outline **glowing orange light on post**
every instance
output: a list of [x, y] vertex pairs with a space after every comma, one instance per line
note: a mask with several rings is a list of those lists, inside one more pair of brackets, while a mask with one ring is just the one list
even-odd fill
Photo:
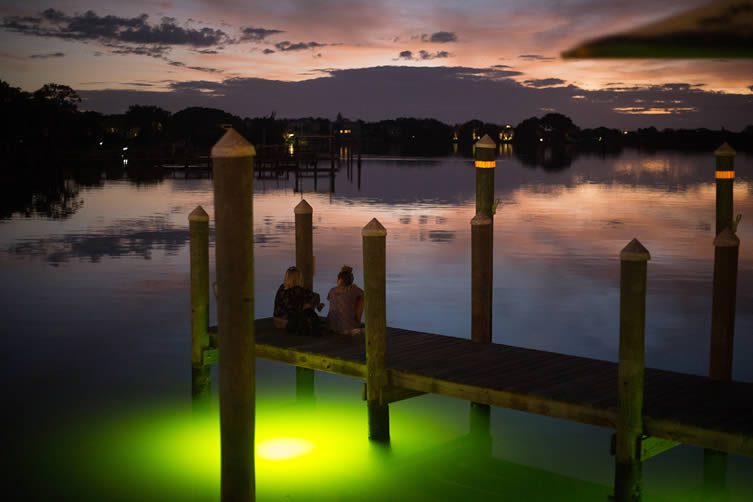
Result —
[[496, 166], [496, 161], [484, 161], [476, 160], [473, 165], [477, 168], [495, 168]]
[[735, 179], [735, 171], [716, 171], [716, 179]]

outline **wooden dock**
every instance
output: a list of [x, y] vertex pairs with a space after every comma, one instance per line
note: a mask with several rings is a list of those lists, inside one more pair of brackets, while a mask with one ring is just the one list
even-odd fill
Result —
[[[594, 425], [616, 428], [618, 364], [612, 362], [499, 344], [481, 344], [465, 339], [393, 328], [387, 328], [387, 362], [388, 380], [391, 386], [427, 393], [432, 393]], [[753, 383], [721, 382], [704, 377], [646, 368], [645, 373], [644, 427], [649, 436], [753, 457]], [[258, 357], [306, 368], [366, 379], [367, 375], [364, 336], [327, 335], [319, 338], [290, 335], [273, 327], [270, 319], [256, 320], [256, 353]]]
[[[726, 452], [753, 457], [753, 384], [731, 381], [739, 243], [732, 215], [733, 150], [727, 144], [717, 149], [717, 217], [709, 378], [645, 368], [645, 349], [648, 251], [635, 237], [620, 252], [619, 348], [618, 363], [492, 343], [493, 241], [495, 144], [487, 135], [477, 142], [474, 165], [476, 173], [476, 214], [471, 221], [471, 309], [469, 337], [459, 338], [392, 328], [386, 326], [386, 228], [375, 218], [362, 228], [365, 335], [309, 337], [289, 335], [273, 328], [271, 319], [254, 320], [253, 233], [253, 182], [254, 148], [231, 128], [212, 149], [215, 177], [217, 297], [219, 337], [208, 330], [209, 287], [209, 217], [199, 206], [188, 216], [191, 239], [191, 293], [192, 393], [195, 405], [205, 402], [212, 385], [208, 366], [218, 361], [218, 344], [223, 349], [220, 365], [221, 492], [223, 500], [252, 500], [254, 496], [254, 415], [256, 357], [261, 357], [296, 366], [296, 397], [303, 403], [314, 397], [314, 370], [363, 378], [370, 441], [390, 442], [389, 403], [431, 392], [470, 401], [470, 435], [485, 444], [490, 437], [490, 405], [615, 429], [611, 447], [615, 458], [614, 501], [640, 502], [643, 462], [682, 443], [704, 447], [704, 486], [709, 494], [720, 494], [726, 479]], [[313, 289], [313, 208], [304, 199], [295, 207], [296, 265], [301, 271], [303, 288]]]

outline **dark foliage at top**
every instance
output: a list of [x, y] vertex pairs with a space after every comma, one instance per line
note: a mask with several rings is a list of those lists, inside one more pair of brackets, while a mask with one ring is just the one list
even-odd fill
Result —
[[[433, 119], [401, 118], [371, 122], [347, 120], [339, 114], [335, 120], [319, 118], [279, 119], [273, 113], [266, 117], [242, 118], [218, 109], [193, 107], [172, 113], [156, 106], [132, 105], [124, 114], [108, 115], [79, 111], [80, 97], [68, 86], [50, 83], [29, 94], [0, 80], [0, 153], [9, 167], [0, 171], [0, 186], [4, 186], [0, 219], [15, 213], [65, 217], [75, 212], [80, 203], [76, 186], [88, 186], [101, 184], [101, 173], [81, 169], [88, 164], [111, 171], [107, 176], [122, 176], [127, 164], [128, 178], [137, 183], [157, 182], [164, 175], [151, 167], [164, 162], [187, 162], [207, 155], [226, 127], [233, 127], [259, 149], [292, 141], [302, 149], [316, 145], [327, 150], [328, 145], [357, 144], [361, 152], [368, 154], [421, 156], [442, 156], [454, 152], [470, 156], [475, 141], [487, 133], [497, 142], [512, 143], [514, 155], [525, 165], [552, 170], [566, 169], [581, 152], [603, 155], [617, 155], [625, 146], [653, 150], [670, 148], [711, 152], [726, 141], [737, 150], [753, 151], [753, 125], [737, 133], [704, 129], [680, 130], [648, 128], [629, 131], [605, 128], [581, 129], [567, 116], [556, 113], [526, 119], [514, 127], [471, 120], [462, 124], [449, 125]], [[76, 170], [76, 185], [66, 184], [62, 167]]]

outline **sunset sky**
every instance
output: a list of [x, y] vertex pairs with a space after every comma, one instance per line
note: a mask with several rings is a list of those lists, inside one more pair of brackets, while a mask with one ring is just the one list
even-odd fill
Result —
[[82, 108], [111, 113], [124, 111], [130, 104], [155, 104], [173, 111], [192, 105], [219, 107], [241, 116], [260, 116], [275, 112], [281, 117], [342, 115], [369, 120], [413, 116], [456, 122], [473, 119], [516, 123], [526, 117], [557, 111], [571, 115], [579, 125], [697, 127], [740, 129], [753, 121], [753, 60], [562, 60], [559, 54], [585, 40], [631, 29], [709, 3], [703, 0], [640, 0], [604, 2], [600, 0], [404, 1], [329, 0], [256, 2], [239, 0], [147, 1], [120, 2], [4, 0], [0, 6], [0, 79], [29, 91], [50, 81], [70, 85], [84, 98]]

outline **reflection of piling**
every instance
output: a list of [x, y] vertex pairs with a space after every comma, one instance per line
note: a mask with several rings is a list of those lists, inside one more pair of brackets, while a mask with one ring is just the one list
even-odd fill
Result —
[[209, 347], [208, 324], [209, 296], [209, 217], [201, 206], [197, 206], [189, 215], [190, 263], [191, 313], [192, 365], [192, 396], [195, 403], [206, 404], [211, 388], [211, 373], [210, 366], [204, 364], [204, 351]]
[[367, 371], [367, 398], [369, 433], [369, 439], [380, 441], [389, 441], [389, 410], [387, 402], [382, 399], [382, 392], [386, 385], [386, 240], [386, 230], [375, 218], [363, 228], [364, 291]]
[[[471, 337], [473, 341], [481, 343], [491, 343], [492, 339], [493, 241], [494, 186], [494, 173], [496, 165], [496, 143], [486, 134], [476, 143], [474, 152], [476, 177], [476, 216], [471, 220], [472, 232], [472, 304]], [[470, 429], [472, 435], [482, 438], [489, 437], [491, 409], [488, 405], [472, 402], [470, 409]]]
[[[730, 381], [732, 377], [733, 349], [736, 300], [736, 289], [740, 240], [728, 226], [716, 236], [714, 243], [715, 249], [714, 266], [711, 335], [709, 363], [709, 376], [713, 379], [721, 381]], [[714, 450], [706, 449], [704, 453], [704, 488], [708, 496], [715, 497], [724, 493], [726, 481], [726, 471], [727, 457], [726, 453]]]
[[[313, 291], [313, 277], [314, 273], [313, 260], [313, 232], [312, 225], [313, 209], [304, 199], [294, 208], [295, 220], [296, 264], [302, 275], [304, 288]], [[314, 396], [314, 371], [306, 368], [296, 367], [296, 393], [298, 401], [307, 402], [313, 401]]]
[[215, 168], [216, 260], [218, 295], [218, 328], [222, 352], [219, 363], [221, 456], [221, 500], [226, 501], [246, 501], [255, 499], [254, 464], [254, 450], [255, 362], [254, 351], [255, 331], [254, 320], [253, 211], [252, 207], [254, 147], [234, 130], [230, 128], [211, 150]]
[[615, 482], [614, 486], [616, 502], [631, 502], [640, 500], [641, 494], [642, 462], [639, 454], [643, 427], [642, 417], [644, 385], [645, 319], [647, 262], [650, 258], [649, 252], [634, 238], [621, 252], [620, 307], [620, 336], [618, 374], [618, 401], [616, 425], [616, 451]]
[[735, 175], [734, 168], [734, 160], [736, 152], [729, 144], [725, 143], [714, 152], [716, 160], [716, 222], [715, 235], [717, 235], [726, 228], [732, 227], [733, 221], [733, 188]]

